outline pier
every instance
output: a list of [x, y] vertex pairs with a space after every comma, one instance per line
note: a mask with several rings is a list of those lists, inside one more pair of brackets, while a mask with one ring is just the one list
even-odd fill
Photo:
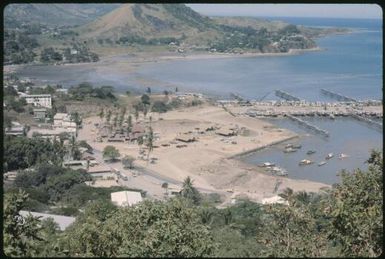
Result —
[[301, 101], [301, 99], [299, 99], [299, 98], [292, 95], [286, 92], [280, 90], [276, 90], [275, 93], [276, 96], [289, 101]]
[[321, 129], [316, 126], [309, 123], [301, 119], [288, 114], [286, 116], [291, 119], [306, 127], [307, 128], [312, 130], [327, 137], [329, 136], [329, 132], [325, 130]]
[[383, 128], [383, 124], [379, 122], [377, 122], [368, 118], [355, 114], [352, 114], [351, 116], [356, 119], [360, 121], [362, 121], [374, 126], [377, 127], [382, 130]]
[[321, 89], [321, 93], [325, 95], [333, 98], [339, 100], [337, 101], [352, 102], [358, 102], [357, 100], [343, 95], [338, 93], [333, 92], [325, 89]]

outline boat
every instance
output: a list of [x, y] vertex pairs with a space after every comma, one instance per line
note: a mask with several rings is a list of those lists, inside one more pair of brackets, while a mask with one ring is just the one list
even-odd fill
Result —
[[349, 157], [348, 155], [342, 153], [339, 155], [339, 159], [343, 159]]
[[287, 171], [283, 168], [281, 167], [275, 166], [271, 168], [271, 171], [277, 175], [280, 176], [286, 176], [288, 175]]
[[282, 152], [287, 153], [295, 152], [298, 150], [290, 147], [288, 148], [287, 148]]
[[290, 143], [286, 145], [285, 148], [287, 149], [288, 148], [292, 148], [293, 146], [294, 145]]
[[322, 162], [318, 163], [318, 166], [322, 166], [326, 164], [328, 162], [324, 161], [320, 161]]
[[329, 153], [326, 157], [326, 159], [330, 159], [335, 156], [334, 155], [333, 153]]
[[333, 114], [331, 114], [329, 115], [330, 119], [333, 119], [334, 121], [335, 117]]
[[316, 153], [317, 152], [313, 150], [309, 150], [309, 152], [308, 150], [306, 154], [309, 155]]
[[291, 146], [296, 149], [299, 149], [303, 146], [299, 144]]
[[271, 167], [276, 165], [273, 163], [267, 162], [265, 162], [260, 165], [258, 166], [263, 167]]
[[299, 164], [300, 165], [309, 165], [315, 162], [313, 162], [313, 161], [305, 159], [304, 159], [300, 161]]

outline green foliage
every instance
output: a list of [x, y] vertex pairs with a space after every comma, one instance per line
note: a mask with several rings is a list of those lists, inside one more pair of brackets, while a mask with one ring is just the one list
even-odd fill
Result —
[[211, 255], [215, 247], [208, 228], [199, 223], [197, 214], [194, 208], [187, 207], [184, 202], [179, 200], [172, 200], [166, 203], [145, 201], [134, 207], [117, 209], [116, 212], [110, 213], [102, 220], [92, 214], [83, 221], [77, 221], [74, 225], [67, 233], [67, 246], [71, 248], [70, 252], [72, 255], [95, 256], [114, 256], [137, 257], [197, 257]]
[[152, 107], [151, 110], [153, 112], [164, 113], [168, 111], [168, 106], [162, 101], [158, 101], [158, 100], [154, 102]]
[[51, 143], [48, 139], [32, 138], [22, 137], [14, 138], [7, 136], [4, 139], [4, 162], [6, 162], [8, 166], [8, 170], [22, 169], [41, 163], [51, 163], [56, 165], [60, 165], [64, 156], [64, 150], [60, 143], [55, 141]]
[[109, 145], [105, 147], [103, 151], [103, 157], [105, 160], [112, 161], [116, 160], [120, 155], [119, 150], [114, 147], [114, 146]]
[[143, 94], [141, 97], [141, 102], [145, 105], [150, 105], [150, 98], [147, 94]]
[[38, 219], [32, 216], [22, 217], [19, 213], [28, 197], [27, 193], [20, 191], [22, 192], [16, 193], [6, 194], [4, 198], [3, 229], [3, 236], [4, 246], [3, 244], [4, 253], [8, 256], [35, 256], [38, 253], [35, 241], [40, 240], [39, 233]]
[[68, 93], [72, 99], [82, 101], [86, 99], [87, 98], [91, 98], [91, 97], [100, 99], [104, 99], [114, 101], [116, 101], [116, 97], [113, 93], [115, 89], [111, 86], [94, 87], [93, 86], [92, 84], [87, 82], [83, 82], [76, 86], [69, 88]]
[[133, 163], [135, 160], [135, 158], [131, 156], [127, 155], [122, 159], [122, 163], [124, 166], [124, 168], [131, 168], [129, 169], [133, 168]]
[[189, 176], [184, 180], [181, 194], [181, 196], [187, 199], [192, 201], [195, 205], [197, 205], [199, 204], [201, 200], [201, 196], [198, 190], [193, 186], [193, 182]]
[[373, 151], [368, 161], [369, 165], [368, 171], [364, 172], [357, 170], [353, 175], [342, 171], [342, 183], [337, 185], [331, 194], [332, 198], [330, 207], [327, 208], [331, 217], [332, 228], [330, 237], [338, 241], [342, 246], [341, 252], [343, 256], [347, 256], [374, 257], [382, 254], [383, 240], [383, 153], [378, 151]]

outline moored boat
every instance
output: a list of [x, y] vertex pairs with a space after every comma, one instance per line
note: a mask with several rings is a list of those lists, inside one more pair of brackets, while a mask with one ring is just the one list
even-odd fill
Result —
[[309, 155], [316, 153], [317, 152], [313, 150], [309, 150], [309, 152], [308, 150], [306, 154]]
[[267, 162], [265, 162], [261, 164], [258, 166], [263, 167], [271, 167], [276, 165], [273, 163]]
[[315, 162], [313, 162], [313, 161], [305, 159], [304, 159], [300, 161], [299, 164], [300, 165], [309, 165]]
[[287, 148], [282, 152], [287, 153], [295, 152], [298, 150], [290, 147], [288, 148]]
[[342, 153], [339, 155], [339, 159], [343, 159], [349, 157], [349, 156], [343, 153]]
[[324, 161], [320, 161], [322, 162], [318, 163], [318, 166], [322, 166], [326, 164], [328, 162]]
[[334, 155], [333, 153], [329, 153], [326, 157], [326, 159], [330, 159], [335, 156]]
[[303, 146], [299, 144], [294, 145], [292, 147], [296, 149], [299, 149]]

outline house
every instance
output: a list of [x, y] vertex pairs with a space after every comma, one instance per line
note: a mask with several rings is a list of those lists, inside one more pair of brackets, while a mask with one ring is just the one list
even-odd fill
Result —
[[56, 113], [54, 117], [54, 122], [53, 126], [55, 127], [68, 128], [77, 128], [77, 127], [76, 123], [72, 120], [70, 115], [66, 113]]
[[10, 181], [14, 181], [15, 180], [18, 173], [18, 171], [9, 171], [5, 173], [4, 174], [3, 176], [4, 180]]
[[107, 166], [103, 165], [96, 165], [92, 167], [89, 167], [87, 172], [94, 178], [97, 179], [104, 179], [117, 178], [117, 176], [114, 170], [111, 168]]
[[235, 131], [233, 129], [227, 128], [229, 129], [220, 129], [215, 132], [217, 135], [226, 136], [232, 136], [236, 135]]
[[84, 169], [86, 170], [89, 165], [87, 160], [69, 160], [71, 161], [67, 161], [63, 162], [63, 166], [66, 167], [68, 167], [75, 170], [80, 169]]
[[35, 129], [31, 129], [28, 133], [29, 136], [34, 136], [32, 135], [36, 134], [43, 138], [50, 138], [59, 137], [61, 133], [67, 133], [71, 136], [70, 137], [74, 136], [75, 137], [77, 136], [77, 132], [76, 128], [61, 128], [47, 129], [33, 128]]
[[31, 215], [35, 217], [42, 217], [39, 219], [43, 220], [48, 218], [52, 218], [54, 222], [56, 222], [59, 226], [60, 230], [64, 231], [67, 227], [68, 227], [74, 222], [76, 218], [74, 217], [70, 217], [66, 216], [58, 215], [51, 214], [41, 213], [26, 211], [21, 210], [20, 213], [21, 216], [26, 217], [29, 215]]
[[177, 136], [176, 139], [178, 141], [184, 142], [187, 143], [196, 141], [195, 137], [194, 137], [190, 135], [179, 135], [181, 136]]
[[5, 133], [5, 135], [19, 136], [23, 136], [25, 131], [25, 127], [19, 123], [17, 122], [12, 122], [12, 124], [11, 128], [6, 128]]
[[174, 196], [180, 195], [182, 191], [182, 188], [176, 185], [169, 184], [167, 188], [167, 195], [171, 197]]
[[262, 204], [273, 204], [277, 203], [282, 204], [286, 204], [287, 206], [288, 202], [281, 197], [277, 195], [272, 197], [262, 199]]
[[41, 107], [52, 108], [52, 98], [50, 94], [37, 94], [33, 95], [23, 95], [19, 97], [24, 98], [26, 99], [27, 104], [32, 104], [35, 106]]
[[35, 108], [34, 110], [33, 108], [34, 119], [39, 120], [45, 120], [47, 113], [47, 109], [45, 108]]
[[132, 191], [123, 191], [119, 192], [115, 192], [111, 193], [111, 202], [118, 206], [131, 206], [139, 203], [143, 201], [143, 200], [142, 196], [140, 192]]

